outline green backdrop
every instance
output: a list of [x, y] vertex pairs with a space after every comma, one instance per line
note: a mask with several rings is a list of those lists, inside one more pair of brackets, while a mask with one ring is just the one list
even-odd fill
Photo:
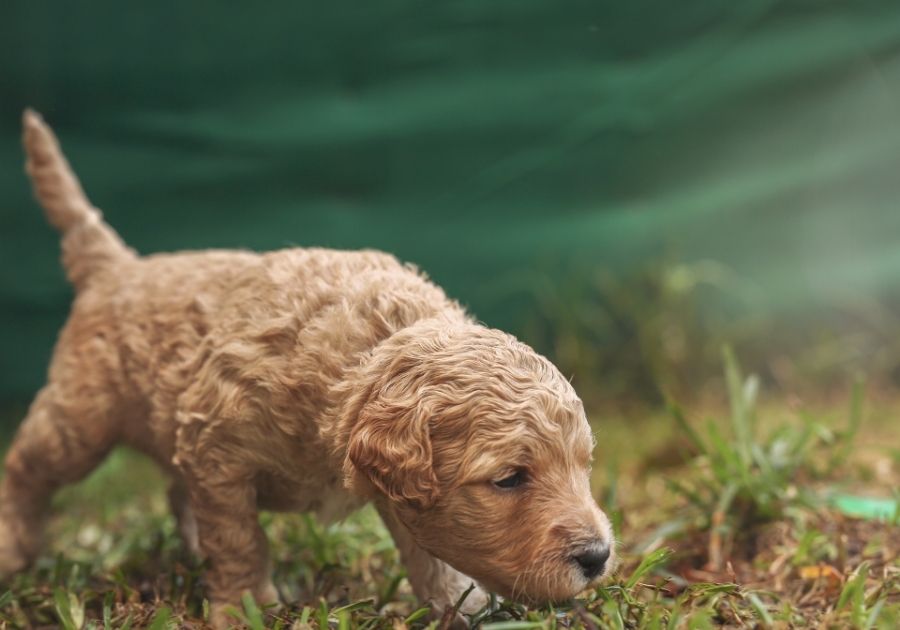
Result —
[[0, 399], [26, 399], [38, 386], [70, 296], [58, 264], [57, 236], [45, 224], [22, 173], [18, 123], [23, 106], [35, 106], [53, 123], [90, 196], [129, 243], [142, 252], [205, 247], [277, 248], [290, 244], [382, 248], [417, 263], [488, 323], [514, 330], [529, 307], [527, 286], [535, 269], [568, 269], [561, 261], [626, 269], [673, 250], [686, 260], [713, 258], [728, 265], [761, 296], [754, 307], [771, 312], [810, 312], [848, 295], [877, 296], [890, 292], [900, 277], [900, 3], [889, 1], [660, 0], [628, 3], [516, 0], [425, 3], [411, 1], [222, 3], [209, 1], [136, 3], [3, 0], [0, 14]]

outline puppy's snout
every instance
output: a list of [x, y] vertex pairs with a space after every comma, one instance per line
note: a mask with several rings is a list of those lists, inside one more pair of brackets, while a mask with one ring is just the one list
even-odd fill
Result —
[[574, 562], [579, 566], [586, 579], [592, 580], [603, 572], [610, 555], [610, 548], [608, 544], [598, 541], [577, 553], [573, 557]]

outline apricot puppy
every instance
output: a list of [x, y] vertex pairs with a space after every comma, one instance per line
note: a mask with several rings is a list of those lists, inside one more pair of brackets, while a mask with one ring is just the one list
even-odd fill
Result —
[[[507, 597], [538, 603], [569, 598], [612, 570], [612, 531], [588, 489], [593, 439], [580, 399], [554, 365], [508, 334], [479, 325], [422, 274], [382, 252], [291, 249], [259, 254], [242, 251], [206, 251], [140, 256], [127, 247], [87, 199], [50, 130], [36, 113], [24, 112], [24, 144], [35, 195], [62, 236], [62, 263], [77, 292], [71, 313], [57, 340], [46, 384], [37, 395], [8, 452], [0, 492], [0, 577], [25, 568], [39, 551], [42, 526], [52, 492], [89, 474], [118, 443], [152, 456], [174, 479], [170, 496], [185, 542], [210, 560], [206, 580], [216, 627], [230, 624], [225, 610], [248, 591], [261, 603], [278, 600], [268, 574], [267, 541], [258, 521], [258, 510], [315, 511], [325, 518], [338, 518], [372, 500], [395, 538], [416, 596], [440, 609], [452, 604], [472, 582]], [[480, 589], [466, 603], [476, 609], [486, 600]]]

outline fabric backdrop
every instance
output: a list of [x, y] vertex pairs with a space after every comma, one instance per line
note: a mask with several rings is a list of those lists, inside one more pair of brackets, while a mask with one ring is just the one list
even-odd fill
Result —
[[416, 263], [489, 324], [515, 330], [527, 308], [530, 275], [568, 260], [622, 270], [672, 251], [685, 260], [716, 259], [761, 290], [760, 309], [800, 313], [849, 293], [876, 297], [892, 290], [900, 277], [900, 3], [889, 1], [790, 0], [593, 2], [531, 0], [416, 2], [408, 0], [236, 3], [162, 0], [146, 3], [3, 0], [0, 14], [0, 400], [26, 399], [41, 384], [51, 347], [71, 297], [58, 263], [58, 242], [29, 195], [18, 138], [21, 109], [33, 105], [53, 124], [90, 197], [128, 242], [142, 252], [208, 247], [276, 248], [291, 245], [382, 248]]

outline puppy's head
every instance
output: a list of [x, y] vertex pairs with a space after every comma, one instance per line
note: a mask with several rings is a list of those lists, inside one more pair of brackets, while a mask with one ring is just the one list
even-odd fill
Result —
[[569, 598], [611, 571], [614, 564], [613, 537], [609, 521], [592, 498], [589, 483], [593, 438], [580, 401], [568, 382], [551, 363], [505, 333], [474, 325], [422, 324], [397, 334], [370, 360], [369, 374], [377, 374], [356, 397], [355, 421], [348, 438], [344, 472], [349, 486], [359, 492], [380, 495], [422, 548], [501, 595], [538, 603]]

